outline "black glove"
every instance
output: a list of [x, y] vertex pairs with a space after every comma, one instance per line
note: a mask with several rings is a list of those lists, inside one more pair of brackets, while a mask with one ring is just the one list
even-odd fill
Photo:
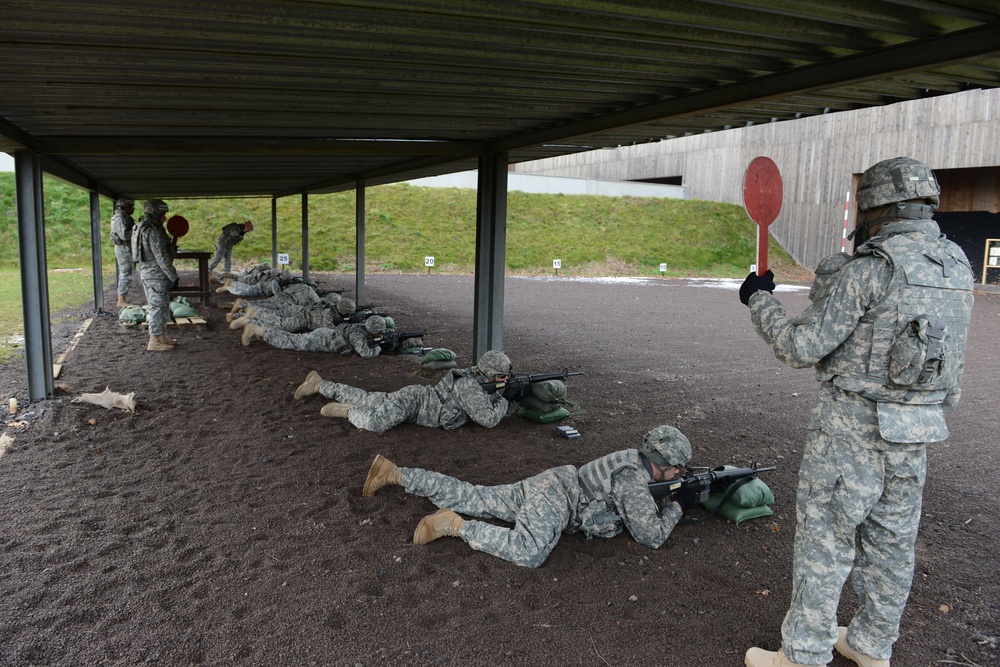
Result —
[[687, 489], [689, 490], [683, 490], [675, 494], [672, 499], [673, 501], [678, 503], [684, 511], [692, 508], [698, 503], [697, 495], [693, 490]]
[[767, 291], [772, 293], [776, 287], [772, 271], [768, 270], [763, 276], [758, 276], [755, 272], [751, 272], [747, 277], [741, 286], [739, 292], [740, 300], [743, 304], [748, 306], [750, 297], [759, 290]]
[[506, 400], [514, 402], [520, 402], [531, 392], [531, 388], [530, 384], [521, 385], [510, 383], [504, 389], [502, 395]]
[[176, 291], [179, 286], [179, 278], [176, 278], [171, 284], [170, 291]]

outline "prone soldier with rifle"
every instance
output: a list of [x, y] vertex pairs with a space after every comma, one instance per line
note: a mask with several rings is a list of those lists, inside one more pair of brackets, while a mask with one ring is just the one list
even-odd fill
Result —
[[422, 426], [455, 429], [471, 421], [490, 429], [517, 410], [517, 402], [507, 398], [497, 391], [489, 391], [481, 384], [504, 382], [510, 378], [512, 366], [509, 358], [501, 352], [492, 350], [483, 354], [476, 365], [465, 369], [450, 369], [436, 385], [410, 385], [393, 392], [372, 392], [345, 384], [326, 381], [315, 371], [309, 373], [294, 395], [296, 399], [318, 394], [334, 401], [320, 409], [323, 416], [347, 419], [358, 428], [382, 433], [401, 423], [414, 423]]
[[[473, 549], [494, 555], [517, 565], [533, 568], [541, 566], [564, 533], [582, 532], [588, 537], [612, 538], [626, 529], [638, 543], [655, 550], [665, 543], [684, 513], [680, 502], [668, 502], [659, 507], [650, 490], [650, 482], [663, 483], [680, 479], [681, 471], [691, 457], [691, 443], [678, 429], [664, 424], [649, 431], [638, 448], [613, 452], [581, 466], [561, 465], [519, 482], [494, 486], [478, 486], [447, 475], [418, 468], [400, 467], [380, 455], [374, 459], [361, 494], [370, 497], [385, 486], [398, 485], [409, 494], [423, 496], [442, 509], [421, 519], [413, 533], [413, 543], [422, 545], [444, 536], [459, 537]], [[509, 527], [478, 519], [500, 520], [514, 525]]]

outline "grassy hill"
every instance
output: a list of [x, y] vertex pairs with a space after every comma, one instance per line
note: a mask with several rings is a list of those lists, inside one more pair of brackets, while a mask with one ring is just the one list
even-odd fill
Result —
[[[742, 207], [709, 201], [510, 192], [508, 197], [507, 262], [509, 273], [522, 275], [552, 273], [552, 259], [562, 259], [562, 275], [659, 275], [659, 263], [666, 262], [670, 276], [743, 277], [755, 256], [755, 228]], [[401, 184], [369, 188], [366, 194], [366, 272], [425, 272], [424, 256], [435, 256], [435, 273], [472, 273], [475, 259], [475, 189], [427, 188]], [[251, 219], [256, 228], [233, 253], [237, 264], [271, 260], [270, 199], [168, 200], [172, 213], [188, 218], [192, 230], [178, 244], [186, 250], [212, 250], [222, 224]], [[89, 193], [48, 177], [43, 182], [49, 267], [54, 268], [90, 267]], [[314, 271], [354, 271], [354, 192], [309, 196], [310, 268]], [[13, 173], [0, 173], [0, 267], [15, 268], [18, 262], [17, 231]], [[278, 251], [290, 253], [293, 270], [301, 259], [301, 198], [289, 197], [278, 200]], [[112, 203], [102, 198], [102, 252], [105, 271], [113, 270], [114, 260], [109, 238]], [[775, 241], [771, 246], [770, 266], [779, 274], [802, 273]], [[137, 202], [136, 220], [141, 213], [141, 202]]]

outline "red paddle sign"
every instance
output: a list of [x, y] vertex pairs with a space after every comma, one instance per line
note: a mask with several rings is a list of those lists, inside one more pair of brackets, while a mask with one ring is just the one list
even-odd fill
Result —
[[761, 156], [751, 161], [745, 173], [743, 197], [746, 209], [750, 217], [758, 225], [757, 242], [757, 275], [762, 276], [767, 272], [768, 244], [768, 228], [775, 219], [781, 210], [783, 194], [782, 180], [777, 165], [769, 158]]
[[175, 246], [177, 243], [177, 239], [187, 234], [189, 230], [189, 223], [185, 217], [178, 215], [174, 215], [169, 218], [166, 223], [166, 229], [173, 237], [173, 242]]

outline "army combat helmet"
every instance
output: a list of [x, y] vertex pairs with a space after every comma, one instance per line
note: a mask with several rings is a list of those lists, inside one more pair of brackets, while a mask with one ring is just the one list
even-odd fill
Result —
[[494, 350], [490, 350], [483, 354], [480, 358], [477, 364], [477, 369], [479, 373], [488, 378], [504, 377], [509, 376], [512, 370], [512, 364], [509, 358], [504, 353]]
[[639, 450], [649, 458], [650, 462], [658, 467], [665, 468], [675, 466], [684, 467], [692, 457], [692, 449], [688, 438], [676, 428], [668, 425], [661, 425], [649, 431], [645, 436]]
[[384, 334], [387, 328], [385, 319], [382, 316], [374, 315], [367, 318], [364, 323], [365, 328], [371, 335], [379, 335]]
[[143, 207], [143, 211], [145, 215], [154, 220], [159, 220], [160, 217], [169, 211], [169, 207], [163, 200], [157, 199], [152, 199], [144, 202]]
[[115, 204], [115, 208], [118, 209], [130, 208], [130, 207], [134, 208], [134, 200], [130, 198], [126, 197], [120, 197]]
[[[858, 235], [858, 243], [862, 243], [875, 234], [883, 223], [892, 220], [907, 219], [911, 220], [930, 219], [939, 205], [940, 188], [932, 171], [919, 161], [906, 157], [895, 157], [875, 164], [863, 173], [858, 183], [857, 202], [861, 212], [857, 226], [848, 237], [848, 241]], [[873, 218], [869, 211], [873, 212], [887, 206], [892, 206], [884, 213]]]
[[346, 318], [355, 314], [356, 310], [356, 305], [354, 301], [348, 298], [341, 298], [336, 305], [336, 309], [341, 316]]
[[863, 173], [857, 186], [857, 203], [859, 208], [864, 211], [894, 203], [912, 200], [926, 200], [935, 210], [939, 205], [940, 188], [933, 172], [921, 162], [907, 157], [896, 157], [876, 163]]

